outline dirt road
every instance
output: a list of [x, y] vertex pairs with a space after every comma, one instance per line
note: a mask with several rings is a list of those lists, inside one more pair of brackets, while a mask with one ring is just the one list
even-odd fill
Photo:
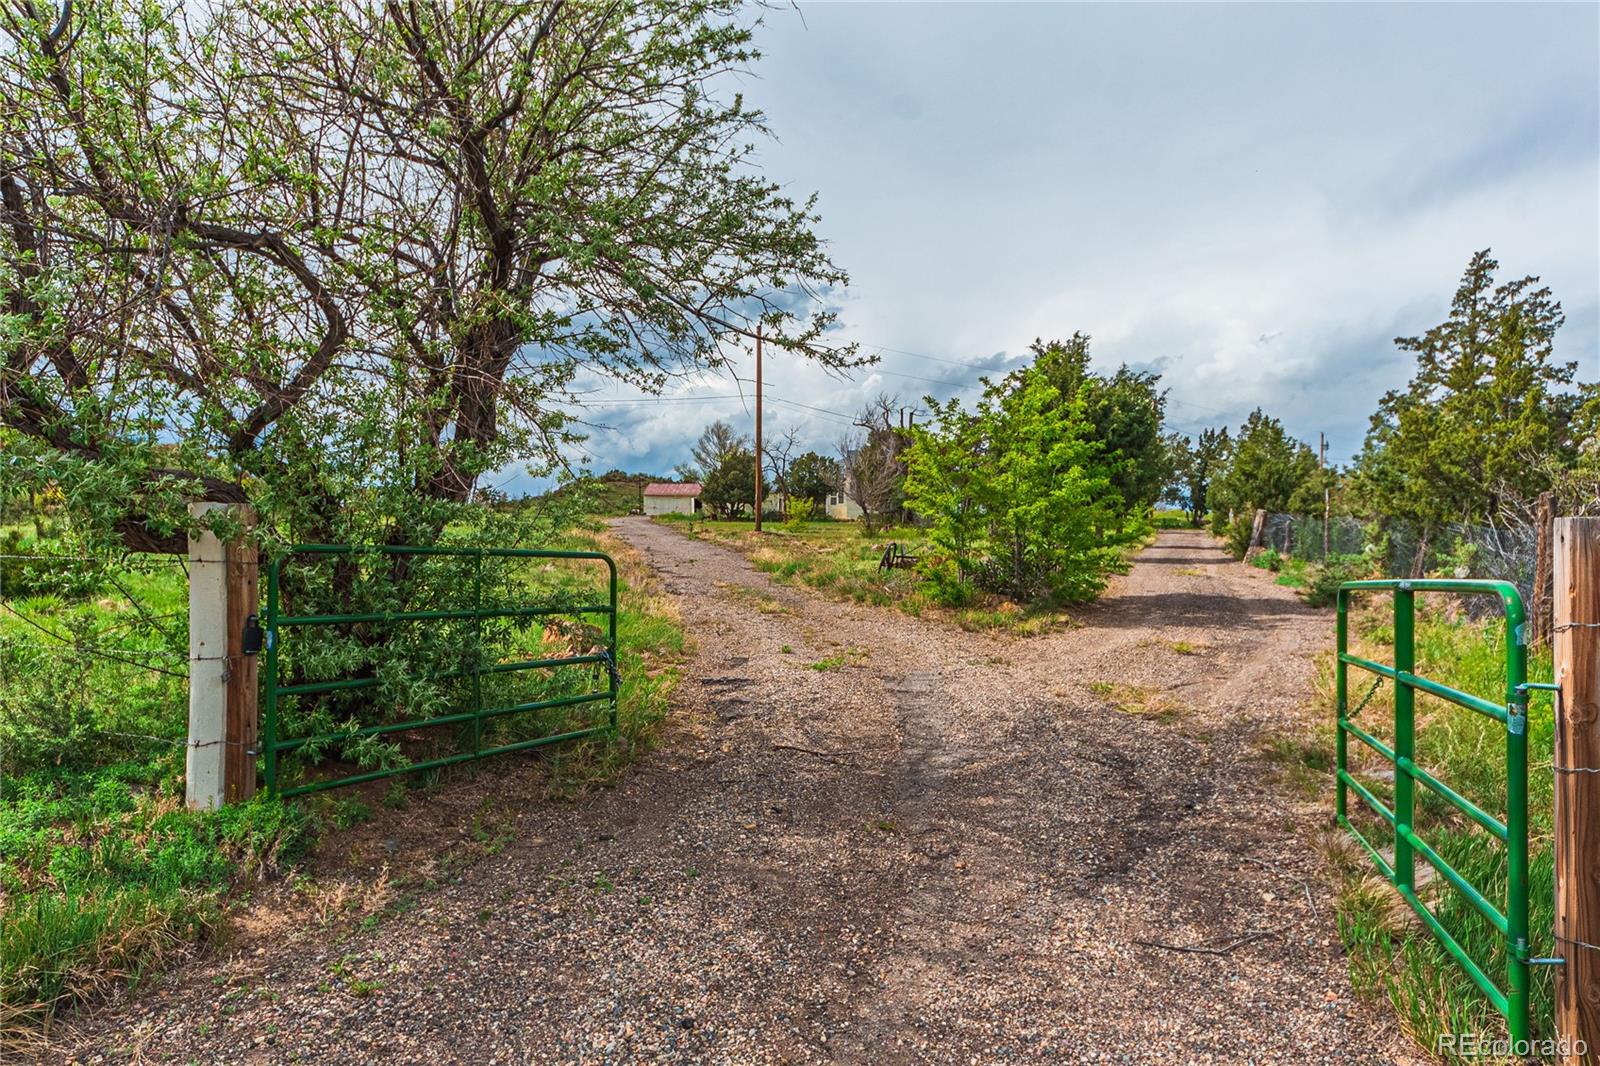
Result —
[[[630, 771], [618, 788], [576, 802], [529, 809], [516, 839], [407, 911], [345, 945], [321, 944], [315, 931], [285, 932], [282, 945], [193, 964], [115, 1014], [88, 1021], [62, 1045], [78, 1055], [130, 1046], [153, 1061], [708, 1062], [1391, 1062], [1411, 1055], [1385, 1011], [1351, 997], [1324, 884], [1305, 837], [1320, 813], [1277, 782], [1260, 750], [1307, 699], [1312, 655], [1326, 644], [1332, 619], [1227, 558], [1204, 535], [1168, 531], [1073, 629], [1029, 640], [977, 635], [771, 583], [735, 553], [638, 518], [616, 525], [678, 595], [697, 649], [681, 694], [698, 724]], [[210, 987], [246, 988], [224, 1008]], [[351, 991], [348, 972], [377, 987]]]

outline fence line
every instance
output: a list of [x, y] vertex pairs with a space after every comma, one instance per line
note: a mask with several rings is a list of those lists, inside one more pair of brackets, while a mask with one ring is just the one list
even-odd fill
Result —
[[57, 535], [69, 528], [0, 496], [0, 796], [9, 793], [16, 779], [65, 759], [116, 760], [153, 745], [184, 749], [190, 653], [187, 649], [187, 558], [125, 552], [85, 553]]
[[[1537, 557], [1536, 530], [1529, 528], [1451, 523], [1435, 528], [1426, 535], [1410, 522], [1392, 519], [1364, 522], [1350, 515], [1332, 517], [1327, 530], [1329, 556], [1365, 556], [1381, 577], [1411, 577], [1417, 571], [1455, 578], [1484, 578], [1513, 582], [1525, 597], [1531, 597]], [[1282, 555], [1305, 561], [1323, 561], [1323, 516], [1269, 513], [1264, 527], [1263, 544]]]

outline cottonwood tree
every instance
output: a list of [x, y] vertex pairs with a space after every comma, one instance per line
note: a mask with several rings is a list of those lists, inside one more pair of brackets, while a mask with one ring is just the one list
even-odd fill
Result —
[[871, 532], [891, 523], [902, 513], [904, 501], [903, 484], [906, 474], [906, 466], [900, 455], [910, 443], [909, 433], [895, 423], [895, 414], [900, 408], [899, 398], [881, 394], [864, 407], [856, 422], [859, 431], [843, 435], [838, 442], [842, 480], [841, 491], [861, 507], [866, 531]]
[[854, 354], [821, 341], [831, 317], [818, 301], [845, 279], [816, 238], [813, 203], [791, 200], [751, 162], [764, 119], [727, 90], [727, 75], [754, 62], [750, 29], [733, 2], [611, 3], [395, 0], [369, 5], [278, 0], [169, 7], [4, 0], [0, 23], [0, 422], [12, 432], [6, 477], [58, 485], [84, 523], [142, 550], [180, 549], [184, 502], [194, 498], [252, 501], [285, 536], [350, 536], [357, 511], [392, 539], [436, 534], [450, 506], [469, 499], [484, 472], [516, 460], [552, 463], [574, 430], [567, 412], [575, 376], [586, 370], [655, 389], [678, 371], [718, 367], [764, 323], [767, 343], [837, 368]]
[[703, 480], [701, 500], [718, 518], [729, 519], [738, 517], [754, 506], [754, 481], [755, 455], [747, 446], [728, 452], [714, 469], [709, 472]]
[[763, 442], [764, 484], [771, 486], [774, 491], [782, 494], [785, 510], [793, 494], [791, 471], [800, 449], [800, 434], [797, 428], [791, 427]]
[[747, 453], [751, 451], [750, 437], [735, 431], [730, 424], [718, 419], [707, 426], [691, 449], [691, 462], [677, 466], [676, 472], [683, 480], [704, 482], [723, 466], [728, 457], [737, 453]]

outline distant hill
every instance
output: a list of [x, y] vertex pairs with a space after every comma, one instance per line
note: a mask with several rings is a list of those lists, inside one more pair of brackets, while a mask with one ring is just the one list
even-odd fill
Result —
[[639, 473], [629, 473], [619, 470], [611, 470], [597, 477], [582, 478], [555, 489], [548, 495], [558, 498], [581, 495], [591, 499], [591, 511], [603, 515], [622, 515], [642, 510], [642, 489], [650, 483], [677, 480], [673, 477]]

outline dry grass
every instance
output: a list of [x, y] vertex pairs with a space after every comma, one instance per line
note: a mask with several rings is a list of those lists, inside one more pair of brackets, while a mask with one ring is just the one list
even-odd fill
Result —
[[1092, 693], [1105, 699], [1121, 713], [1150, 718], [1162, 722], [1172, 721], [1182, 716], [1184, 708], [1168, 693], [1149, 686], [1114, 681], [1091, 681], [1087, 686]]

